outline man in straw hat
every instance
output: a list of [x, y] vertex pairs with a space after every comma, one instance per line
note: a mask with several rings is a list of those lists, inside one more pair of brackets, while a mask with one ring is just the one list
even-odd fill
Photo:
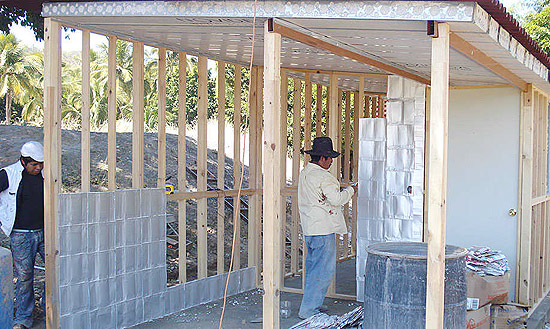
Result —
[[342, 210], [342, 206], [350, 201], [352, 197], [357, 191], [357, 186], [351, 186], [341, 190], [338, 180], [328, 171], [333, 161], [340, 153], [333, 150], [331, 137], [316, 137], [313, 142], [312, 150], [304, 151], [311, 156], [311, 160], [300, 173], [298, 187], [298, 206], [302, 228], [307, 248], [307, 254], [305, 262], [305, 285], [303, 297], [298, 316], [303, 319], [325, 310], [322, 305], [329, 286], [335, 274], [336, 260], [336, 251], [335, 234], [347, 234], [347, 229]]
[[44, 187], [43, 182], [44, 152], [43, 147], [39, 142], [31, 141], [22, 145], [20, 160], [0, 170], [0, 228], [10, 239], [10, 247], [14, 264], [16, 283], [15, 291], [16, 301], [16, 309], [13, 329], [23, 329], [32, 327], [33, 319], [32, 315], [35, 303], [33, 286], [34, 274], [34, 266], [37, 253], [45, 260], [44, 229]]

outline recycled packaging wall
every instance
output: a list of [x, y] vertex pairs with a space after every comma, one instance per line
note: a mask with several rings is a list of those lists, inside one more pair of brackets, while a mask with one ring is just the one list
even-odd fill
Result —
[[359, 142], [359, 166], [358, 175], [359, 185], [357, 226], [358, 244], [356, 263], [357, 297], [362, 302], [364, 291], [364, 273], [367, 254], [365, 248], [372, 243], [390, 241], [422, 241], [423, 215], [424, 148], [425, 106], [425, 86], [407, 79], [391, 75], [388, 80], [387, 109], [386, 118], [368, 118], [360, 119]]
[[[166, 255], [166, 195], [163, 189], [139, 189], [135, 190], [118, 190], [109, 192], [75, 193], [60, 195], [59, 236], [60, 296], [61, 328], [125, 328], [165, 316], [183, 309], [222, 298], [227, 273], [185, 283], [167, 288]], [[246, 268], [232, 273], [228, 291], [228, 296], [255, 288], [255, 268]]]

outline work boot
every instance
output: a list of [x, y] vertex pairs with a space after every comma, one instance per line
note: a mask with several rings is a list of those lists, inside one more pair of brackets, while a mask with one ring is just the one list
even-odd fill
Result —
[[13, 329], [28, 329], [27, 327], [21, 324], [15, 324], [13, 327]]

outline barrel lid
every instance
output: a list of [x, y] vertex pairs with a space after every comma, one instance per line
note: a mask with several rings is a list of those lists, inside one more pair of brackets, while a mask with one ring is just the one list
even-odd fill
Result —
[[[423, 259], [427, 259], [427, 243], [419, 242], [385, 242], [383, 243], [378, 243], [372, 244], [366, 247], [366, 251], [370, 254], [380, 255], [380, 256], [396, 258]], [[461, 247], [450, 245], [446, 245], [445, 250], [445, 259], [452, 259], [465, 257], [467, 253], [466, 249]]]

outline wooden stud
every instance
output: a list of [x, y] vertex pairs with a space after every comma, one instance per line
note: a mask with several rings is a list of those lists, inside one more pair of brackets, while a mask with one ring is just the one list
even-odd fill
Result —
[[[339, 126], [338, 121], [342, 119], [338, 115], [339, 102], [341, 103], [340, 93], [338, 87], [338, 76], [334, 74], [330, 76], [330, 86], [328, 92], [329, 96], [327, 128], [327, 136], [332, 139], [334, 148], [337, 150], [338, 144], [338, 128]], [[332, 165], [329, 170], [335, 177], [339, 177], [338, 176], [337, 166]]]
[[[344, 159], [344, 176], [342, 181], [344, 184], [349, 183], [350, 174], [351, 168], [351, 160], [350, 162], [351, 151], [351, 92], [347, 91], [345, 96], [344, 133], [344, 153], [343, 151]], [[350, 237], [350, 233], [348, 229], [348, 233], [344, 234], [343, 256], [346, 257], [350, 255], [349, 245]], [[351, 226], [349, 215], [349, 203], [344, 204], [344, 219], [346, 223], [346, 228]]]
[[[221, 61], [218, 61], [217, 89], [218, 99], [218, 147], [217, 170], [217, 187], [221, 190], [225, 190], [225, 100], [225, 62]], [[225, 224], [225, 212], [224, 197], [218, 197], [217, 202], [217, 274], [222, 274], [225, 270], [224, 260], [225, 254], [224, 248]]]
[[281, 36], [276, 33], [268, 33], [268, 23], [266, 20], [264, 38], [264, 57], [265, 95], [264, 99], [265, 123], [264, 152], [265, 156], [264, 167], [264, 206], [263, 210], [264, 226], [264, 246], [263, 251], [264, 269], [263, 324], [263, 328], [279, 328], [280, 275], [281, 267], [280, 251], [281, 233], [281, 215], [280, 211], [281, 196], [280, 192], [281, 172], [276, 164], [281, 157], [280, 132], [281, 119], [280, 88], [281, 81], [280, 72], [281, 46]]
[[[198, 127], [197, 150], [197, 191], [206, 191], [207, 187], [207, 115], [208, 106], [207, 102], [208, 98], [207, 91], [208, 75], [207, 62], [207, 58], [203, 56], [199, 56], [198, 63], [198, 94], [197, 109]], [[208, 277], [207, 271], [208, 259], [207, 236], [207, 198], [202, 198], [197, 200], [197, 237], [198, 279]]]
[[[280, 104], [281, 108], [280, 115], [280, 137], [279, 141], [281, 149], [279, 162], [281, 175], [280, 176], [280, 189], [287, 187], [286, 175], [287, 159], [288, 148], [287, 123], [288, 101], [288, 78], [285, 72], [281, 71], [281, 79]], [[285, 255], [286, 251], [287, 214], [287, 197], [283, 195], [281, 199], [280, 210], [281, 217], [280, 219], [281, 225], [280, 258], [282, 261], [279, 279], [279, 285], [284, 288], [284, 269], [286, 265], [286, 259]]]
[[322, 136], [322, 113], [323, 97], [322, 90], [323, 92], [323, 87], [321, 84], [317, 84], [316, 95], [316, 125], [315, 136], [318, 137]]
[[166, 48], [159, 48], [158, 51], [159, 58], [158, 59], [158, 162], [157, 187], [164, 189], [166, 184], [166, 81]]
[[[364, 79], [360, 79], [359, 84], [359, 92], [354, 94], [353, 131], [353, 158], [352, 156], [353, 163], [352, 170], [353, 181], [358, 182], [358, 172], [359, 150], [359, 118], [363, 108], [364, 108], [364, 97], [361, 90], [364, 90]], [[357, 226], [358, 204], [358, 193], [355, 193], [352, 199], [352, 212], [351, 235], [351, 245], [352, 255], [357, 255]]]
[[[292, 185], [297, 187], [300, 170], [301, 129], [301, 80], [297, 79], [294, 79], [293, 100], [293, 139], [292, 144], [293, 148], [292, 159]], [[292, 214], [291, 237], [291, 272], [295, 274], [298, 270], [299, 257], [298, 252], [300, 247], [299, 242], [299, 220], [298, 202], [297, 197], [293, 197], [291, 210]]]
[[[238, 189], [241, 178], [240, 140], [241, 122], [241, 109], [242, 67], [239, 65], [235, 65], [234, 100], [234, 155], [233, 162], [234, 166], [233, 170], [234, 178], [234, 189]], [[234, 212], [237, 212], [237, 216], [234, 216], [236, 221], [232, 224], [236, 225], [235, 229], [236, 241], [240, 241], [240, 215], [240, 200], [234, 197]], [[234, 264], [233, 269], [240, 269], [240, 243], [235, 246]]]
[[[185, 191], [187, 183], [186, 176], [186, 89], [186, 75], [187, 61], [185, 53], [179, 51], [178, 55], [179, 59], [178, 70], [178, 165], [178, 191]], [[187, 227], [186, 214], [186, 200], [178, 201], [178, 260], [179, 274], [178, 279], [180, 283], [186, 282], [186, 231]]]
[[[262, 173], [263, 163], [263, 122], [264, 110], [263, 103], [264, 95], [263, 91], [264, 71], [264, 67], [259, 67], [257, 72], [258, 76], [257, 83], [257, 108], [258, 112], [257, 119], [257, 126], [258, 133], [256, 137], [257, 159], [258, 172], [256, 185], [258, 191], [263, 185], [263, 177]], [[262, 226], [261, 228], [262, 206], [262, 192], [257, 192], [255, 201], [256, 215], [256, 226], [255, 235], [257, 238], [255, 244], [256, 246], [255, 257], [254, 261], [257, 267], [256, 276], [256, 285], [259, 287], [261, 283], [261, 250], [262, 252], [261, 238]]]
[[82, 89], [81, 93], [82, 97], [81, 124], [81, 192], [90, 192], [90, 110], [90, 61], [90, 30], [82, 30]]
[[[309, 73], [306, 73], [305, 78], [305, 101], [304, 120], [305, 118], [304, 125], [304, 150], [308, 150], [311, 149], [312, 123], [312, 86]], [[304, 166], [310, 161], [310, 157], [308, 154], [304, 154]]]
[[132, 187], [136, 189], [143, 188], [144, 186], [144, 100], [144, 44], [139, 42], [133, 42], [133, 87], [132, 91], [133, 95], [133, 121], [132, 144]]
[[44, 18], [44, 37], [45, 42], [44, 51], [44, 152], [45, 159], [44, 164], [44, 210], [45, 266], [46, 329], [60, 329], [59, 288], [59, 251], [58, 228], [58, 198], [61, 188], [61, 53], [61, 25], [50, 18]]
[[108, 63], [108, 79], [107, 83], [108, 93], [108, 190], [116, 190], [116, 114], [117, 110], [116, 101], [116, 51], [117, 38], [114, 36], [109, 36]]
[[[424, 166], [424, 185], [423, 192], [424, 196], [423, 201], [423, 220], [422, 241], [427, 243], [428, 227], [428, 211], [427, 213], [428, 206], [427, 189], [429, 178], [429, 161], [425, 161]], [[430, 120], [431, 96], [431, 88], [428, 86], [426, 86], [425, 91], [425, 127], [429, 127], [431, 123]], [[424, 159], [429, 159], [429, 130], [425, 128], [424, 154]]]
[[431, 99], [432, 109], [430, 113], [430, 125], [428, 129], [430, 133], [429, 156], [428, 160], [430, 167], [427, 195], [429, 200], [428, 207], [428, 246], [427, 269], [426, 314], [426, 328], [443, 328], [444, 300], [445, 252], [446, 206], [447, 172], [448, 119], [449, 71], [449, 25], [441, 22], [438, 26], [439, 36], [432, 39], [432, 57], [431, 72], [432, 90]]
[[[258, 160], [257, 153], [258, 132], [257, 119], [258, 114], [257, 99], [257, 67], [253, 67], [250, 73], [249, 94], [249, 139], [250, 143], [249, 150], [249, 187], [253, 189], [257, 188], [257, 182], [258, 168], [257, 164]], [[256, 217], [259, 204], [257, 202], [257, 195], [251, 195], [249, 198], [248, 235], [248, 267], [255, 266], [254, 261], [255, 261], [257, 248], [256, 247], [257, 240], [256, 233], [257, 222], [260, 220]]]

